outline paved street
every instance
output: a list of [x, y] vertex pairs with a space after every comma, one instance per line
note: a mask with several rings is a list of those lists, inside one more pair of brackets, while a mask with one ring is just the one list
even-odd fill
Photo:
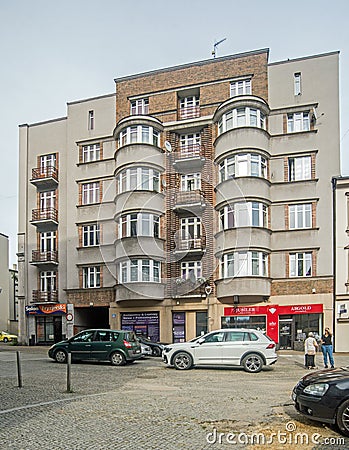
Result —
[[[250, 448], [248, 444], [241, 441], [256, 432], [263, 432], [268, 440], [273, 432], [290, 430], [290, 423], [309, 434], [318, 433], [321, 439], [332, 439], [338, 443], [326, 448], [349, 448], [349, 440], [344, 438], [328, 427], [308, 421], [295, 412], [290, 396], [292, 388], [305, 372], [302, 353], [281, 352], [279, 360], [273, 368], [265, 368], [260, 374], [248, 374], [239, 368], [208, 369], [204, 368], [181, 372], [165, 367], [159, 359], [142, 360], [123, 367], [113, 367], [106, 363], [76, 363], [72, 365], [72, 393], [66, 393], [66, 366], [57, 364], [48, 358], [46, 348], [32, 347], [22, 348], [1, 344], [0, 349], [0, 386], [1, 390], [0, 411], [0, 450], [102, 449], [130, 450], [147, 449], [180, 449], [184, 450]], [[15, 350], [21, 350], [23, 378], [23, 388], [17, 388]], [[295, 448], [274, 441], [270, 444], [250, 447], [254, 449], [267, 448]], [[336, 365], [349, 365], [349, 355], [336, 356]], [[233, 433], [239, 438], [240, 442], [228, 443], [225, 438], [228, 433]], [[300, 448], [325, 448], [310, 443]], [[319, 355], [316, 363], [322, 363]], [[220, 443], [218, 433], [222, 433]]]

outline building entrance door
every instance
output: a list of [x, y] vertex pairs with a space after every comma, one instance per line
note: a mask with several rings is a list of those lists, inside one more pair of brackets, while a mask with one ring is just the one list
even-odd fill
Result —
[[294, 326], [293, 319], [291, 318], [280, 318], [279, 321], [279, 348], [282, 349], [292, 349], [293, 347], [294, 335]]

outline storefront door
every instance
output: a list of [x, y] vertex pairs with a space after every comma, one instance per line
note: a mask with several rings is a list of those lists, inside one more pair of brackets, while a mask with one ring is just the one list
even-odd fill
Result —
[[294, 327], [293, 320], [292, 318], [283, 318], [285, 319], [280, 318], [279, 321], [279, 348], [282, 349], [292, 349], [293, 347], [294, 335], [293, 331]]

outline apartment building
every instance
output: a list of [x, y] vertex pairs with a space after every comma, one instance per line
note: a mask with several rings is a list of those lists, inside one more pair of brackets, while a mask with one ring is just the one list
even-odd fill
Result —
[[9, 269], [9, 237], [1, 232], [0, 234], [0, 331], [6, 331], [12, 333], [17, 334], [18, 330], [18, 312], [17, 289], [17, 269], [15, 264], [12, 269]]
[[324, 325], [333, 321], [332, 192], [330, 179], [340, 173], [339, 136], [338, 52], [272, 63], [268, 62], [268, 48], [257, 51], [217, 58], [115, 79], [115, 94], [69, 103], [66, 117], [41, 123], [20, 125], [19, 292], [21, 303], [22, 340], [37, 343], [55, 341], [88, 327], [104, 327], [132, 329], [153, 339], [170, 342], [188, 339], [208, 330], [229, 326], [245, 326], [263, 329], [284, 348], [296, 348], [308, 331], [320, 332]]

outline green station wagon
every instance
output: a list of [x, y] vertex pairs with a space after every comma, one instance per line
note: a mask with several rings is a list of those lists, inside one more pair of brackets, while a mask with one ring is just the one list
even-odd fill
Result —
[[72, 361], [83, 360], [91, 360], [110, 361], [112, 365], [120, 366], [138, 359], [142, 356], [140, 344], [135, 335], [132, 331], [102, 329], [89, 329], [81, 332], [69, 339], [56, 343], [49, 349], [48, 353], [49, 357], [60, 363], [67, 363], [68, 353], [71, 353]]

